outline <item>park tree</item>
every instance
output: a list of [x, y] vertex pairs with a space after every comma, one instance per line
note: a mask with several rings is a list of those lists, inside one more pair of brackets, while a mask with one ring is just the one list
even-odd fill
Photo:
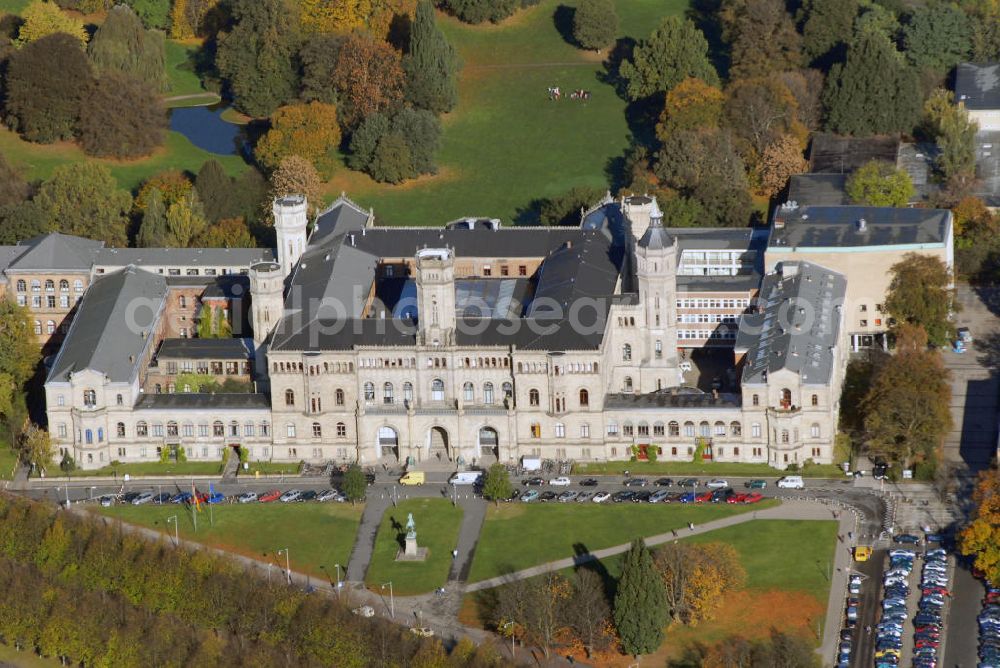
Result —
[[257, 244], [242, 217], [222, 219], [206, 228], [196, 239], [194, 245], [198, 247], [237, 248], [255, 248]]
[[220, 35], [217, 48], [216, 65], [233, 97], [235, 108], [253, 117], [270, 116], [278, 107], [295, 98], [298, 88], [298, 71], [296, 57], [300, 43], [298, 17], [285, 0], [234, 0], [231, 8], [234, 24], [230, 32]]
[[436, 23], [434, 8], [430, 0], [422, 0], [417, 6], [415, 18], [412, 27], [408, 53], [403, 62], [406, 79], [406, 97], [416, 107], [440, 114], [451, 111], [457, 103], [458, 96], [457, 91], [458, 57], [454, 49]]
[[50, 143], [72, 137], [80, 114], [80, 108], [92, 79], [91, 69], [78, 40], [62, 33], [56, 33], [32, 42], [12, 54], [8, 62], [5, 83], [5, 106], [8, 123], [28, 141]]
[[283, 197], [294, 194], [302, 194], [306, 196], [311, 209], [315, 210], [319, 203], [321, 195], [321, 182], [319, 176], [311, 162], [295, 155], [285, 158], [271, 175], [270, 184], [270, 198], [265, 202], [266, 216], [271, 216], [271, 201], [276, 198]]
[[32, 0], [21, 12], [22, 22], [18, 32], [17, 44], [21, 46], [37, 41], [45, 37], [59, 33], [70, 36], [82, 47], [86, 45], [88, 37], [82, 21], [65, 13], [54, 3], [41, 0]]
[[779, 137], [766, 146], [758, 162], [756, 175], [757, 191], [764, 196], [773, 197], [784, 189], [792, 175], [808, 171], [808, 164], [803, 155], [801, 145], [795, 137], [786, 134]]
[[719, 15], [723, 29], [723, 38], [730, 44], [731, 56], [730, 75], [734, 78], [759, 77], [775, 72], [794, 69], [801, 65], [801, 39], [783, 0], [722, 0]]
[[594, 570], [584, 567], [577, 570], [573, 576], [571, 597], [566, 607], [568, 624], [583, 646], [589, 657], [608, 648], [614, 640], [614, 636], [610, 608], [608, 604], [602, 579]]
[[367, 20], [367, 29], [374, 35], [400, 48], [406, 44], [408, 34], [415, 16], [418, 0], [374, 0], [372, 10]]
[[959, 533], [958, 540], [959, 549], [963, 555], [974, 558], [974, 567], [982, 572], [985, 579], [991, 582], [1000, 582], [1000, 472], [995, 467], [980, 472], [973, 495], [974, 512], [971, 522]]
[[337, 154], [341, 140], [341, 133], [337, 117], [336, 105], [316, 101], [308, 103], [284, 106], [277, 109], [271, 119], [271, 126], [267, 133], [259, 139], [254, 153], [261, 164], [270, 169], [275, 169], [287, 156], [296, 155], [310, 161], [322, 177], [329, 179], [337, 162]]
[[499, 463], [494, 463], [486, 472], [483, 483], [483, 496], [487, 499], [499, 504], [499, 501], [509, 499], [513, 490], [508, 472], [505, 466]]
[[220, 11], [220, 0], [172, 0], [172, 7], [170, 15], [170, 36], [176, 39], [189, 39], [214, 33], [226, 22], [227, 18], [225, 11]]
[[860, 167], [848, 177], [845, 190], [852, 202], [861, 205], [883, 207], [904, 207], [915, 194], [915, 189], [908, 173], [887, 161], [871, 160]]
[[613, 615], [623, 651], [636, 656], [654, 652], [660, 645], [663, 639], [663, 627], [667, 618], [666, 600], [663, 587], [651, 554], [641, 538], [635, 538], [624, 558], [621, 577], [618, 583], [614, 604]]
[[156, 90], [148, 83], [116, 71], [108, 71], [91, 84], [86, 94], [85, 103], [81, 105], [78, 126], [78, 133], [81, 146], [88, 155], [121, 159], [133, 159], [147, 156], [163, 143], [168, 125], [168, 116], [162, 99]]
[[222, 220], [242, 217], [248, 226], [258, 220], [261, 204], [268, 197], [268, 184], [257, 169], [248, 169], [237, 177], [229, 177], [218, 161], [212, 159], [205, 162], [195, 178], [195, 186], [209, 222], [217, 223]]
[[177, 248], [185, 248], [191, 246], [194, 239], [204, 232], [208, 225], [203, 208], [196, 191], [192, 189], [181, 199], [168, 207], [166, 215], [166, 246]]
[[372, 9], [372, 0], [341, 0], [337, 2], [330, 2], [326, 0], [299, 0], [298, 4], [302, 29], [305, 33], [334, 33], [339, 32], [346, 33], [355, 29], [363, 28]]
[[166, 85], [165, 66], [165, 42], [163, 32], [156, 30], [146, 30], [137, 14], [126, 5], [116, 5], [109, 11], [105, 22], [99, 27], [87, 48], [88, 55], [96, 71], [101, 74], [117, 72], [147, 83], [157, 92], [163, 91]]
[[957, 6], [944, 3], [936, 3], [916, 7], [907, 18], [902, 29], [902, 43], [906, 57], [914, 66], [943, 72], [968, 59], [972, 46], [970, 37], [972, 33], [970, 21], [965, 12]]
[[635, 47], [631, 58], [621, 62], [620, 73], [626, 85], [626, 93], [629, 99], [637, 100], [668, 92], [687, 77], [695, 77], [710, 85], [717, 85], [719, 81], [717, 72], [708, 58], [708, 43], [704, 35], [691, 20], [669, 15], [659, 25], [649, 38], [641, 41]]
[[829, 59], [834, 52], [845, 46], [852, 32], [854, 23], [859, 10], [859, 0], [805, 0], [799, 11], [802, 33], [802, 44], [805, 55], [810, 61], [823, 63]]
[[806, 143], [807, 131], [797, 119], [797, 102], [784, 84], [775, 77], [735, 80], [726, 90], [725, 115], [737, 141], [737, 147], [745, 162], [753, 168], [766, 147], [783, 135], [790, 134], [801, 138], [802, 146]]
[[128, 213], [132, 206], [132, 198], [128, 192], [119, 188], [109, 169], [105, 165], [91, 162], [78, 162], [61, 165], [54, 168], [51, 177], [43, 183], [33, 201], [50, 220], [57, 221], [61, 232], [103, 241], [109, 246], [127, 247]]
[[135, 197], [134, 206], [136, 212], [141, 212], [145, 210], [148, 200], [154, 189], [158, 190], [165, 206], [168, 207], [184, 198], [191, 190], [193, 185], [186, 174], [178, 170], [166, 170], [150, 177], [142, 183]]
[[781, 82], [790, 93], [796, 104], [796, 113], [799, 121], [806, 128], [811, 131], [818, 129], [823, 113], [821, 98], [824, 80], [824, 75], [819, 69], [800, 69], [800, 70], [777, 73], [774, 78]]
[[693, 625], [710, 618], [721, 603], [724, 594], [742, 587], [746, 576], [738, 555], [732, 547], [726, 544], [695, 545], [675, 542], [660, 547], [653, 555], [656, 569], [661, 579], [668, 613], [672, 621]]
[[606, 193], [603, 189], [586, 186], [575, 186], [562, 194], [543, 199], [538, 204], [538, 215], [540, 224], [548, 226], [579, 226], [581, 222], [580, 217], [582, 209], [589, 209], [603, 198]]
[[901, 30], [897, 8], [886, 4], [868, 3], [862, 5], [861, 12], [855, 21], [853, 39], [851, 43], [855, 43], [865, 36], [875, 36], [879, 38], [894, 45]]
[[361, 121], [376, 113], [394, 111], [402, 104], [405, 79], [401, 56], [395, 49], [365, 33], [350, 34], [340, 46], [332, 74], [338, 94], [340, 118], [345, 126], [352, 129], [357, 127]]
[[947, 184], [960, 187], [972, 181], [975, 176], [975, 137], [979, 126], [969, 119], [967, 110], [963, 107], [954, 104], [953, 95], [950, 91], [943, 89], [935, 89], [924, 104], [924, 117], [921, 130], [937, 143], [939, 151], [934, 164]]
[[[848, 49], [846, 63], [834, 65], [827, 78], [823, 96], [827, 114], [827, 126], [831, 131], [859, 136], [877, 134], [908, 133], [916, 123], [921, 103], [920, 89], [915, 72], [905, 63], [891, 42], [878, 34], [862, 33]], [[886, 100], [892, 100], [892, 104], [886, 104]]]
[[317, 101], [332, 104], [337, 103], [338, 97], [334, 74], [341, 46], [346, 38], [342, 35], [314, 34], [306, 37], [299, 54], [302, 69], [301, 96], [305, 101]]
[[44, 471], [52, 465], [56, 452], [49, 435], [48, 431], [27, 420], [16, 438], [16, 448], [21, 462], [34, 465], [37, 470]]
[[890, 272], [892, 277], [886, 297], [885, 308], [898, 322], [922, 327], [931, 343], [938, 346], [946, 346], [953, 334], [953, 327], [948, 317], [954, 305], [954, 296], [950, 271], [943, 261], [936, 257], [907, 253], [902, 260], [892, 266]]
[[0, 207], [0, 244], [9, 245], [14, 245], [26, 239], [56, 230], [56, 223], [47, 216], [33, 200], [26, 200], [19, 203]]
[[718, 87], [707, 84], [701, 80], [693, 77], [688, 77], [679, 83], [666, 94], [665, 101], [656, 129], [657, 136], [661, 141], [665, 141], [676, 132], [682, 131], [717, 128], [723, 112], [724, 95]]
[[573, 36], [577, 43], [584, 48], [599, 51], [614, 44], [619, 28], [619, 19], [612, 0], [582, 0], [577, 6], [573, 15]]
[[124, 4], [130, 7], [140, 19], [146, 28], [164, 31], [170, 27], [170, 23], [171, 5], [170, 0], [125, 0]]
[[352, 505], [365, 498], [367, 484], [364, 475], [359, 466], [355, 465], [350, 466], [344, 474], [342, 485], [342, 491]]
[[366, 118], [352, 136], [348, 163], [352, 168], [364, 171], [378, 181], [396, 183], [426, 173], [435, 173], [437, 169], [435, 158], [440, 142], [441, 126], [437, 118], [430, 111], [404, 108], [390, 118], [378, 113]]
[[531, 0], [444, 0], [442, 4], [463, 21], [473, 24], [479, 24], [487, 21], [497, 23], [510, 16], [524, 3]]
[[876, 372], [870, 389], [863, 402], [864, 421], [868, 450], [874, 455], [902, 466], [921, 460], [933, 462], [952, 423], [950, 408], [951, 392], [948, 380], [949, 374], [937, 350], [927, 348], [927, 334], [920, 326], [905, 323], [896, 327], [897, 351]]
[[159, 189], [155, 188], [147, 195], [146, 205], [142, 213], [141, 221], [136, 241], [136, 245], [143, 248], [156, 247], [163, 247], [167, 245], [166, 208], [162, 194]]
[[1000, 3], [987, 1], [983, 2], [972, 0], [970, 2], [962, 3], [962, 7], [969, 16], [971, 25], [971, 55], [970, 59], [974, 62], [988, 62], [1000, 59]]
[[14, 420], [25, 414], [23, 406], [22, 388], [33, 375], [40, 358], [40, 351], [37, 339], [32, 332], [32, 317], [27, 307], [20, 306], [12, 299], [0, 299], [0, 406], [7, 425], [12, 433], [19, 422]]
[[9, 162], [6, 156], [0, 153], [0, 207], [7, 207], [19, 204], [27, 199], [31, 191], [30, 186], [20, 171]]

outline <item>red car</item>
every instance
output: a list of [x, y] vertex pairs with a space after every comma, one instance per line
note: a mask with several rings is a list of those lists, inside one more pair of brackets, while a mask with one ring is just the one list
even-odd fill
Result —
[[922, 594], [926, 595], [931, 594], [938, 594], [942, 596], [950, 596], [950, 592], [947, 588], [938, 586], [933, 586], [929, 587], [922, 588]]
[[760, 502], [764, 497], [761, 493], [757, 492], [752, 492], [754, 493], [747, 494], [745, 500], [744, 498], [744, 503], [749, 504]]
[[745, 503], [746, 499], [748, 495], [744, 493], [737, 493], [727, 498], [727, 503], [732, 504], [741, 503]]
[[713, 492], [712, 491], [708, 491], [695, 495], [695, 502], [711, 502]]
[[262, 494], [258, 497], [258, 501], [261, 503], [273, 502], [280, 498], [281, 494], [282, 494], [280, 490], [275, 489]]
[[915, 647], [918, 649], [926, 647], [937, 648], [940, 644], [939, 640], [929, 639], [920, 639], [915, 643]]

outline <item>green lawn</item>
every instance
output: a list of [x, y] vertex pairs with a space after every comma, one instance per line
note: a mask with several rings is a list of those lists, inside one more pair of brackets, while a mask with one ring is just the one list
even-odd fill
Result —
[[[377, 589], [386, 582], [392, 582], [394, 594], [409, 595], [427, 593], [446, 583], [452, 560], [451, 552], [456, 547], [463, 509], [454, 506], [446, 499], [413, 499], [400, 502], [396, 508], [390, 508], [386, 511], [377, 534], [374, 553], [366, 575], [366, 582], [370, 588]], [[416, 527], [418, 546], [430, 548], [425, 562], [396, 562], [395, 558], [401, 546], [400, 536], [404, 535], [408, 512], [413, 514]]]
[[[603, 72], [602, 57], [569, 45], [556, 27], [554, 16], [560, 5], [576, 5], [575, 0], [543, 0], [539, 6], [527, 9], [502, 26], [469, 26], [439, 13], [439, 23], [462, 59], [458, 108], [442, 120], [445, 128], [439, 157], [440, 175], [397, 186], [377, 185], [362, 175], [341, 170], [326, 188], [330, 195], [344, 190], [361, 204], [373, 206], [380, 223], [434, 226], [459, 216], [482, 215], [501, 217], [508, 224], [535, 199], [558, 195], [575, 186], [607, 187], [606, 166], [628, 146], [629, 129], [625, 117], [626, 103], [598, 76]], [[687, 7], [687, 0], [617, 0], [623, 35], [648, 36], [661, 16], [679, 13]], [[592, 91], [593, 97], [586, 103], [568, 99], [568, 93], [579, 87]], [[567, 95], [559, 103], [547, 100], [546, 89], [557, 84]]]
[[198, 531], [194, 530], [191, 510], [183, 506], [170, 505], [116, 506], [97, 509], [100, 513], [131, 523], [149, 527], [173, 536], [173, 523], [167, 524], [167, 518], [176, 515], [179, 520], [181, 537], [274, 563], [284, 568], [284, 555], [276, 555], [277, 550], [289, 549], [292, 570], [308, 573], [319, 578], [336, 578], [335, 564], [340, 564], [342, 577], [353, 546], [363, 506], [333, 503], [287, 504], [276, 502], [268, 504], [229, 505], [222, 504], [211, 507], [215, 525], [210, 524], [210, 511], [206, 505], [197, 517]]
[[601, 505], [591, 504], [506, 504], [489, 509], [475, 554], [469, 580], [474, 582], [589, 551], [626, 543], [635, 537], [656, 535], [686, 526], [690, 522], [698, 524], [733, 515], [774, 506], [780, 502], [769, 500], [753, 506], [739, 505], [621, 504]]
[[166, 40], [166, 70], [168, 82], [168, 89], [165, 94], [169, 97], [198, 95], [200, 97], [173, 101], [168, 101], [169, 106], [193, 106], [218, 102], [220, 98], [216, 93], [206, 91], [195, 71], [194, 58], [199, 46], [198, 44], [186, 43], [173, 40]]
[[17, 668], [53, 668], [65, 665], [54, 658], [48, 658], [39, 656], [33, 652], [26, 650], [18, 651], [14, 647], [4, 644], [0, 644], [0, 665], [7, 666], [13, 666]]
[[[771, 480], [791, 473], [777, 470], [766, 464], [710, 462], [703, 463], [662, 461], [652, 462], [624, 462], [618, 461], [581, 464], [574, 465], [573, 473], [579, 475], [599, 475], [603, 474], [620, 475], [626, 470], [635, 475], [665, 475], [684, 476], [689, 475], [708, 476], [760, 477]], [[843, 470], [836, 465], [822, 465], [816, 464], [806, 466], [794, 474], [811, 477], [845, 478]]]
[[213, 158], [219, 161], [230, 175], [237, 175], [248, 167], [241, 157], [215, 155], [196, 147], [178, 132], [168, 132], [166, 142], [149, 157], [137, 160], [124, 161], [88, 158], [76, 144], [65, 142], [48, 145], [35, 144], [21, 140], [16, 134], [6, 129], [0, 129], [0, 152], [20, 169], [29, 180], [46, 179], [55, 167], [63, 163], [91, 160], [108, 165], [121, 187], [132, 190], [152, 175], [171, 169], [181, 170], [196, 173], [205, 161]]
[[30, 0], [0, 0], [0, 15], [5, 14], [11, 14], [20, 15], [23, 10], [28, 4]]
[[[120, 464], [116, 466], [106, 466], [99, 469], [74, 471], [70, 476], [75, 477], [108, 476], [129, 474], [133, 476], [150, 476], [195, 475], [213, 476], [221, 474], [223, 464], [219, 461], [195, 462], [190, 461], [163, 463], [158, 461], [154, 462]], [[262, 474], [282, 474], [293, 475], [298, 473], [301, 467], [301, 462], [249, 462], [249, 470], [245, 473], [241, 471], [242, 476], [252, 476], [258, 471]], [[0, 467], [4, 461], [0, 456]]]

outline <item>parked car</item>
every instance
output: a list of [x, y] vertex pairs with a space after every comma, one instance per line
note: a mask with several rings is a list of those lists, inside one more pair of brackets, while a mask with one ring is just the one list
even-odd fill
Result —
[[540, 497], [540, 492], [536, 490], [528, 490], [519, 498], [523, 502], [531, 502], [536, 500]]
[[135, 497], [132, 501], [132, 505], [142, 505], [151, 502], [155, 495], [151, 492], [144, 492]]
[[266, 503], [276, 501], [281, 498], [282, 494], [279, 490], [275, 489], [264, 493], [260, 495], [258, 500], [262, 503]]
[[103, 507], [109, 507], [113, 505], [115, 500], [114, 496], [110, 495], [104, 495], [99, 498], [100, 505]]
[[599, 481], [594, 478], [587, 478], [580, 481], [578, 485], [585, 487], [594, 487], [598, 485]]
[[697, 495], [693, 492], [682, 493], [677, 502], [684, 503], [694, 503]]
[[648, 502], [653, 492], [642, 490], [634, 493], [630, 500], [634, 503], [639, 503]]
[[284, 503], [296, 502], [300, 499], [302, 492], [301, 490], [293, 489], [287, 491], [279, 497], [279, 500]]
[[210, 494], [206, 500], [206, 503], [213, 504], [218, 504], [222, 503], [225, 499], [225, 495], [219, 492], [215, 492]]
[[727, 500], [736, 494], [733, 488], [726, 488], [722, 489], [718, 489], [713, 492], [711, 500], [714, 503], [723, 503], [729, 501]]
[[611, 498], [611, 493], [604, 491], [600, 491], [595, 493], [592, 500], [595, 503], [603, 503], [607, 501]]
[[645, 487], [648, 483], [647, 479], [641, 478], [628, 478], [624, 480], [623, 485], [626, 487]]
[[321, 502], [325, 502], [337, 500], [339, 493], [337, 490], [331, 489], [327, 489], [317, 494], [316, 501]]
[[734, 504], [745, 503], [746, 499], [750, 494], [744, 493], [735, 493], [726, 499], [727, 503]]
[[522, 494], [521, 490], [514, 488], [511, 493], [507, 500], [512, 502], [518, 500]]
[[140, 493], [135, 491], [126, 493], [121, 496], [121, 502], [127, 504], [131, 504], [136, 498], [140, 496]]
[[191, 501], [193, 497], [191, 493], [187, 492], [179, 492], [170, 499], [170, 503], [175, 504], [182, 504], [187, 503]]
[[757, 492], [752, 492], [754, 493], [747, 494], [744, 500], [744, 503], [749, 504], [757, 503], [764, 499], [764, 497], [761, 493]]
[[696, 488], [698, 485], [698, 480], [694, 478], [687, 478], [682, 480], [677, 483], [679, 487], [687, 487]]
[[577, 498], [578, 492], [572, 490], [568, 490], [558, 495], [558, 501], [563, 502], [570, 502]]
[[673, 486], [674, 482], [671, 478], [658, 478], [654, 483], [655, 486], [660, 487], [669, 487]]
[[801, 476], [784, 476], [777, 481], [777, 487], [784, 489], [804, 489], [804, 482]]
[[754, 479], [745, 482], [744, 486], [749, 489], [763, 489], [767, 487], [767, 481], [762, 479]]
[[571, 480], [565, 476], [562, 476], [549, 480], [549, 486], [568, 486], [571, 484]]
[[539, 500], [543, 502], [548, 502], [553, 500], [557, 498], [556, 493], [551, 491], [545, 491], [540, 494]]
[[700, 503], [703, 502], [710, 502], [712, 499], [713, 491], [706, 491], [695, 495], [695, 501]]
[[714, 479], [707, 482], [706, 485], [709, 489], [723, 489], [730, 486], [729, 485], [728, 481], [724, 479]]
[[161, 505], [169, 502], [172, 495], [166, 492], [162, 492], [155, 496], [154, 497], [152, 502], [157, 505]]
[[648, 500], [651, 503], [658, 503], [663, 502], [670, 493], [669, 491], [661, 489], [652, 494]]
[[522, 481], [522, 485], [527, 486], [540, 486], [545, 484], [545, 479], [538, 477], [532, 477], [534, 478], [529, 478]]
[[634, 492], [626, 490], [616, 492], [612, 495], [611, 500], [618, 503], [630, 500], [634, 493]]
[[894, 542], [902, 544], [920, 545], [920, 538], [913, 534], [899, 534], [894, 537]]
[[595, 492], [585, 491], [581, 491], [577, 496], [575, 500], [579, 503], [588, 502], [592, 500], [595, 495]]
[[315, 490], [305, 490], [298, 499], [300, 502], [315, 501], [318, 495]]

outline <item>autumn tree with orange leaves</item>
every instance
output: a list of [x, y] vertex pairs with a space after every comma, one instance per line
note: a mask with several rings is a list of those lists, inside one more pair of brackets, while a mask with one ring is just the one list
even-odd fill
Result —
[[346, 127], [355, 128], [362, 119], [379, 112], [390, 112], [402, 104], [405, 79], [400, 53], [387, 44], [364, 33], [354, 33], [346, 38], [340, 49], [332, 74], [339, 95], [340, 107], [340, 117]]
[[722, 543], [695, 545], [675, 542], [658, 549], [654, 554], [654, 563], [663, 580], [670, 618], [674, 621], [694, 625], [703, 620], [711, 619], [718, 607], [724, 594], [743, 586], [746, 576], [738, 555], [732, 546]]
[[959, 548], [962, 554], [973, 557], [975, 567], [982, 572], [987, 580], [992, 583], [1000, 583], [1000, 471], [993, 469], [980, 473], [973, 497], [975, 511], [972, 521], [959, 535]]

